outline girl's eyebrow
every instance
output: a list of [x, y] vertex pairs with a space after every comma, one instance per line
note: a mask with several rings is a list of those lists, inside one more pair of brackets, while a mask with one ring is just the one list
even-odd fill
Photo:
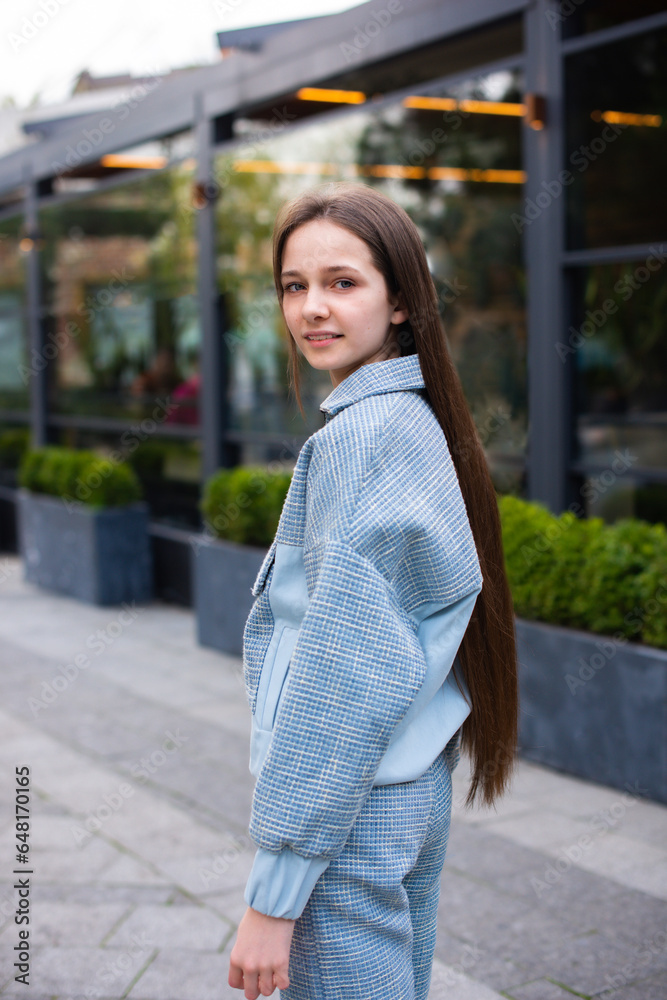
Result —
[[[324, 273], [334, 273], [344, 271], [361, 275], [361, 272], [349, 265], [332, 265], [322, 269]], [[281, 278], [296, 276], [300, 276], [301, 272], [295, 269], [283, 271], [281, 274]]]

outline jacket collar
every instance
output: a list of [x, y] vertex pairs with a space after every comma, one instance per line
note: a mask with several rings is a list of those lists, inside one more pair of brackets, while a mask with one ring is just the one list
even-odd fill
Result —
[[330, 417], [349, 405], [368, 396], [389, 392], [424, 388], [425, 385], [417, 353], [405, 356], [362, 365], [354, 372], [337, 385], [320, 405], [319, 409]]

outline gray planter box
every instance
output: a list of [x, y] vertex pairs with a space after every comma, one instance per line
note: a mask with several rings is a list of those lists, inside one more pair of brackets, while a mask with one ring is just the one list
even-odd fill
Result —
[[192, 578], [194, 586], [194, 601], [197, 624], [197, 637], [200, 644], [233, 655], [241, 656], [244, 625], [255, 598], [250, 591], [268, 549], [238, 544], [201, 535], [192, 538]]
[[516, 630], [518, 648], [521, 704], [519, 741], [522, 756], [572, 774], [619, 789], [630, 788], [656, 801], [667, 803], [667, 651], [632, 643], [619, 643], [610, 637], [517, 619]]
[[137, 503], [122, 507], [96, 508], [81, 504], [68, 507], [60, 498], [18, 490], [19, 546], [23, 560], [26, 580], [47, 589], [78, 598], [87, 603], [106, 606], [130, 602], [146, 602], [152, 598], [152, 564], [149, 533], [149, 514], [147, 504]]

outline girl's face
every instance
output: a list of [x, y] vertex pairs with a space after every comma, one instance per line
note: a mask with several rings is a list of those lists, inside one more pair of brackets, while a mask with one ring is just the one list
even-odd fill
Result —
[[362, 365], [398, 356], [397, 326], [407, 319], [408, 314], [395, 299], [390, 298], [384, 277], [374, 266], [368, 244], [341, 226], [326, 219], [316, 219], [302, 225], [289, 236], [284, 247], [281, 278], [284, 295], [282, 307], [286, 323], [298, 348], [314, 369], [329, 370], [334, 387]]

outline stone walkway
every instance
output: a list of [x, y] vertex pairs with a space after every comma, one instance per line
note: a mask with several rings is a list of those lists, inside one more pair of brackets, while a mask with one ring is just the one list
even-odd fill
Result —
[[[249, 720], [239, 660], [197, 647], [192, 612], [159, 604], [131, 609], [90, 607], [25, 585], [18, 560], [4, 557], [0, 567], [0, 995], [31, 1000], [128, 997], [134, 1000], [239, 1000], [244, 996], [227, 985], [229, 954], [244, 907], [243, 890], [255, 850], [246, 835], [253, 783], [247, 767]], [[664, 1000], [667, 996], [667, 808], [641, 799], [641, 788], [622, 792], [590, 784], [522, 761], [511, 792], [496, 812], [463, 810], [466, 773], [463, 762], [456, 771], [454, 820], [442, 885], [437, 951], [430, 1000], [572, 1000], [572, 996], [633, 1000]], [[16, 862], [15, 767], [30, 767], [31, 793], [30, 866]], [[13, 921], [19, 898], [14, 879], [30, 879], [30, 984], [15, 981], [19, 926]], [[15, 866], [33, 873], [14, 876]]]

